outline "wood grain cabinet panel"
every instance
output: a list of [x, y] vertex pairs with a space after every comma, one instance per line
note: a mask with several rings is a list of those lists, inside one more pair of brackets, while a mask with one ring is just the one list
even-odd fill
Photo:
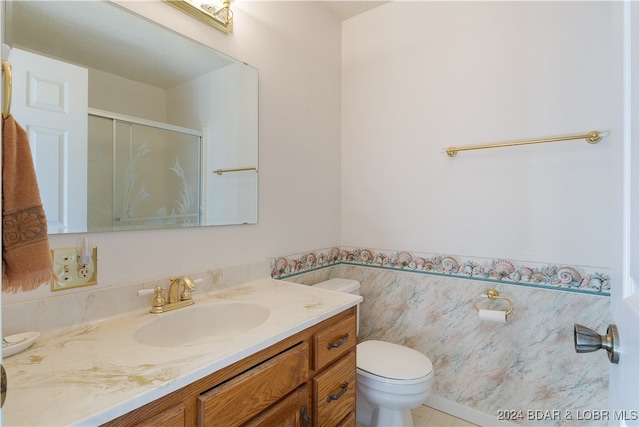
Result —
[[307, 380], [308, 374], [308, 344], [303, 342], [238, 376], [202, 394], [198, 399], [198, 425], [202, 427], [225, 427], [240, 426], [255, 415], [271, 406]]
[[159, 426], [168, 427], [185, 427], [185, 405], [181, 403], [160, 413], [140, 423], [136, 424], [136, 427], [155, 427]]
[[349, 317], [322, 331], [316, 334], [314, 338], [314, 356], [313, 369], [318, 370], [337, 359], [355, 346], [356, 336], [356, 327], [355, 316]]
[[313, 392], [315, 408], [315, 418], [319, 427], [329, 426], [333, 427], [338, 425], [349, 413], [353, 412], [355, 408], [356, 392], [356, 356], [355, 352], [349, 352], [346, 356], [324, 371], [313, 378]]
[[356, 417], [356, 413], [354, 412], [350, 412], [342, 421], [336, 426], [339, 427], [356, 427], [357, 425]]
[[305, 384], [292, 393], [280, 402], [274, 405], [261, 414], [244, 425], [247, 427], [310, 427], [310, 411], [308, 387]]

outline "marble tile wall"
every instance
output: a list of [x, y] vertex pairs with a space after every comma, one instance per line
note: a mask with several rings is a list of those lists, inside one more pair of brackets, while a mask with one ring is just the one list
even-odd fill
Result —
[[[604, 332], [610, 320], [608, 296], [587, 294], [466, 279], [344, 264], [338, 264], [285, 279], [309, 285], [334, 277], [352, 278], [361, 281], [361, 294], [364, 298], [361, 310], [359, 340], [379, 339], [409, 346], [426, 354], [433, 362], [436, 378], [433, 394], [440, 397], [496, 418], [500, 411], [515, 411], [523, 416], [510, 421], [523, 425], [539, 426], [560, 425], [589, 425], [589, 421], [578, 419], [580, 411], [606, 410], [608, 406], [608, 382], [609, 362], [604, 352], [576, 354], [573, 345], [573, 324], [578, 323]], [[480, 321], [474, 303], [484, 308], [501, 309], [501, 305], [480, 297], [491, 287], [513, 300], [514, 308], [505, 325]]]

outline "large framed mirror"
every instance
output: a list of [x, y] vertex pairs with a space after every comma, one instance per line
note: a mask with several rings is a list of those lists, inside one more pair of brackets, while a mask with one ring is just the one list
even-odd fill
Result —
[[28, 132], [50, 234], [140, 229], [257, 223], [258, 216], [258, 73], [256, 69], [107, 1], [6, 1], [4, 42], [12, 49], [9, 57], [13, 70], [13, 98], [11, 113]]

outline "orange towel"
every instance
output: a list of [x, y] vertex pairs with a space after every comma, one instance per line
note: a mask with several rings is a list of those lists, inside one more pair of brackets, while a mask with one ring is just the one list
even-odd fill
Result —
[[51, 256], [47, 234], [47, 226], [45, 214], [42, 205], [33, 161], [26, 131], [16, 122], [11, 114], [3, 120], [2, 165], [2, 277], [2, 292], [30, 291], [56, 277]]

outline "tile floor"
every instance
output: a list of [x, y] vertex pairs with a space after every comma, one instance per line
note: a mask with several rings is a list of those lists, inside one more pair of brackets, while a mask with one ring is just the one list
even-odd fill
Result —
[[460, 419], [448, 414], [434, 409], [425, 405], [423, 405], [412, 411], [413, 418], [415, 427], [471, 427], [475, 425], [467, 421]]
[[[473, 427], [475, 425], [466, 421], [424, 405], [412, 411], [413, 418], [415, 427]], [[366, 427], [362, 424], [358, 423], [356, 427]]]

